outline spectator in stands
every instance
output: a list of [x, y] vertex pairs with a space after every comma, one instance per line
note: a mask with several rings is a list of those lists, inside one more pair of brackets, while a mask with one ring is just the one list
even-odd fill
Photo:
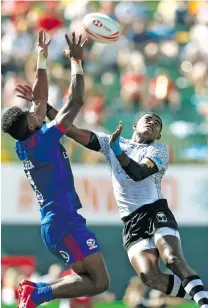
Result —
[[141, 307], [139, 308], [145, 307], [145, 294], [147, 290], [147, 287], [143, 284], [138, 276], [133, 276], [130, 280], [124, 295], [123, 300], [127, 307], [132, 308]]

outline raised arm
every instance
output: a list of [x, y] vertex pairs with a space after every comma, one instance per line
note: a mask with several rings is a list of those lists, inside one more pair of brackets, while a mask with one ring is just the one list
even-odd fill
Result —
[[46, 36], [42, 29], [39, 32], [39, 43], [38, 45], [39, 47], [37, 63], [37, 67], [35, 80], [33, 85], [33, 89], [28, 85], [27, 84], [21, 85], [22, 84], [17, 84], [16, 90], [19, 94], [17, 96], [27, 100], [27, 101], [31, 101], [32, 105], [30, 111], [31, 112], [35, 112], [42, 121], [45, 119], [46, 113], [47, 104], [48, 96], [48, 81], [46, 67], [46, 62], [48, 55], [48, 47], [50, 43], [50, 39], [47, 43], [46, 40]]
[[74, 120], [79, 112], [84, 103], [84, 75], [81, 62], [83, 57], [83, 48], [87, 41], [81, 42], [82, 38], [82, 35], [79, 35], [78, 41], [76, 42], [75, 34], [73, 31], [72, 38], [72, 43], [69, 38], [65, 33], [66, 40], [69, 47], [69, 51], [63, 51], [66, 57], [71, 60], [71, 82], [69, 91], [69, 95], [67, 103], [61, 108], [55, 118], [57, 123], [62, 127], [66, 135]]
[[[79, 112], [81, 108], [84, 103], [84, 79], [83, 70], [81, 64], [83, 53], [83, 47], [87, 41], [85, 40], [82, 44], [80, 35], [77, 44], [75, 38], [75, 33], [73, 33], [72, 38], [72, 43], [69, 39], [67, 35], [65, 35], [69, 47], [69, 51], [64, 51], [65, 56], [71, 61], [71, 83], [69, 93], [69, 97], [67, 103], [58, 111], [53, 107], [47, 104], [47, 109], [46, 114], [50, 121], [56, 119], [57, 123], [62, 126], [64, 130], [66, 135], [81, 144], [87, 147], [98, 152], [100, 148], [99, 143], [95, 134], [90, 131], [79, 128], [73, 125], [73, 122]], [[29, 101], [33, 101], [33, 95], [31, 87], [28, 85], [18, 85], [16, 89], [20, 94], [18, 96], [23, 98]]]
[[42, 120], [42, 122], [45, 118], [46, 114], [46, 108], [48, 97], [48, 82], [46, 66], [46, 62], [48, 55], [48, 47], [50, 43], [50, 39], [47, 43], [46, 39], [46, 35], [43, 31], [42, 28], [39, 32], [39, 48], [37, 64], [37, 68], [35, 80], [33, 86], [33, 105], [31, 111], [35, 112]]

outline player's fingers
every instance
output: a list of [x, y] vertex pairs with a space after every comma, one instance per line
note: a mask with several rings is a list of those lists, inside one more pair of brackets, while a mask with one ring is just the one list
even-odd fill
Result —
[[32, 87], [30, 85], [24, 84], [24, 87], [31, 91], [32, 91]]
[[120, 134], [120, 132], [121, 131], [117, 130], [115, 135], [115, 139], [117, 139]]
[[26, 94], [25, 93], [27, 90], [17, 87], [16, 86], [15, 91], [16, 91], [22, 94]]
[[75, 32], [72, 32], [72, 44], [75, 44]]
[[49, 39], [49, 40], [46, 44], [46, 46], [49, 46], [51, 42], [51, 39]]
[[116, 137], [116, 133], [117, 132], [113, 133], [112, 138], [112, 142], [114, 142], [116, 140], [117, 136]]
[[122, 124], [120, 124], [119, 127], [119, 134], [120, 134], [123, 128]]
[[40, 29], [39, 32], [39, 45], [42, 45], [43, 41], [43, 29]]
[[73, 46], [72, 45], [72, 44], [67, 34], [65, 32], [65, 38], [69, 47]]
[[20, 90], [25, 91], [26, 90], [24, 86], [23, 85], [17, 84], [16, 89], [22, 89]]
[[81, 47], [83, 47], [88, 43], [88, 39], [85, 39], [83, 43], [82, 42]]
[[78, 40], [77, 44], [79, 45], [81, 43], [82, 35], [83, 34], [80, 34]]

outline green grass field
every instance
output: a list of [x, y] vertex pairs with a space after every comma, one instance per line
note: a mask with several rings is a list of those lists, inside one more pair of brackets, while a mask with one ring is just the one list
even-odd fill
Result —
[[[126, 308], [126, 305], [121, 301], [115, 301], [117, 302], [109, 303], [97, 303], [95, 306], [95, 308]], [[59, 308], [59, 301], [53, 301], [53, 302], [46, 304], [44, 304], [44, 307], [49, 308]], [[176, 306], [179, 308], [194, 308], [199, 307], [194, 303], [189, 302], [190, 303], [188, 303], [181, 305]], [[2, 304], [1, 307], [4, 308], [15, 308], [18, 306], [16, 305], [6, 305]]]

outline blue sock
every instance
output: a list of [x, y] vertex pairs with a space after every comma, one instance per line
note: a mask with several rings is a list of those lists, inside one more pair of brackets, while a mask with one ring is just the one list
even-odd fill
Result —
[[36, 282], [38, 283], [34, 283], [34, 284], [36, 288], [40, 288], [45, 287], [50, 285], [48, 283], [40, 282]]
[[32, 301], [37, 305], [39, 305], [45, 302], [46, 302], [50, 301], [54, 299], [52, 292], [52, 287], [50, 286], [46, 286], [41, 288], [36, 289], [35, 288], [33, 292], [32, 293]]

